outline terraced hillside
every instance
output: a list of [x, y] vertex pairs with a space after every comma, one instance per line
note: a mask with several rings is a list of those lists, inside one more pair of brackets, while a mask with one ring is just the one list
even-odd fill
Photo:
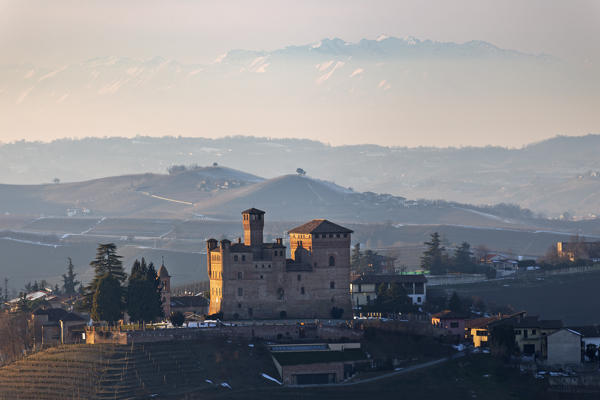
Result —
[[[7, 366], [0, 368], [0, 399], [126, 399], [156, 397], [180, 397], [189, 392], [215, 392], [266, 386], [274, 384], [259, 377], [262, 372], [277, 377], [270, 357], [261, 346], [248, 346], [249, 343], [225, 341], [221, 339], [210, 339], [205, 341], [171, 342], [129, 346], [97, 345], [70, 345], [49, 349]], [[222, 383], [229, 385], [232, 389], [225, 387]]]

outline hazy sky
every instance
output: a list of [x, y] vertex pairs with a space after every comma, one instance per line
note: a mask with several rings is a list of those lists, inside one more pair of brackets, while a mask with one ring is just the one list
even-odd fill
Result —
[[[293, 44], [306, 44], [328, 37], [339, 37], [349, 41], [376, 37], [382, 33], [399, 37], [411, 35], [423, 39], [459, 42], [484, 39], [500, 47], [536, 54], [547, 53], [577, 64], [600, 65], [600, 1], [504, 0], [444, 0], [388, 1], [316, 0], [288, 1], [281, 0], [239, 1], [65, 1], [8, 1], [0, 0], [0, 65], [25, 64], [54, 68], [92, 58], [112, 55], [139, 58], [161, 56], [187, 63], [207, 63], [229, 50], [238, 48], [271, 50]], [[2, 130], [0, 140], [14, 140], [16, 134]], [[547, 132], [550, 137], [558, 133], [581, 134], [589, 132], [563, 132]], [[390, 143], [384, 138], [372, 138], [375, 142]], [[51, 139], [53, 135], [40, 133], [43, 138]]]

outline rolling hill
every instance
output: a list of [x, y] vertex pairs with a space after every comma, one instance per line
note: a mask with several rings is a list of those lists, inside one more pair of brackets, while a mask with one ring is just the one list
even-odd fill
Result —
[[[273, 139], [235, 136], [218, 139], [161, 137], [112, 138], [62, 139], [50, 143], [24, 142], [0, 144], [0, 182], [13, 184], [51, 182], [55, 176], [66, 182], [81, 182], [72, 186], [74, 193], [89, 187], [91, 178], [99, 179], [98, 185], [107, 193], [106, 201], [129, 203], [142, 201], [133, 189], [125, 196], [123, 190], [131, 188], [189, 202], [202, 202], [210, 197], [201, 187], [204, 173], [215, 180], [219, 171], [226, 175], [207, 186], [215, 188], [226, 180], [254, 183], [261, 181], [256, 176], [276, 178], [302, 167], [315, 179], [333, 181], [346, 188], [351, 187], [358, 192], [369, 191], [414, 199], [442, 199], [459, 203], [480, 204], [513, 203], [551, 217], [557, 217], [566, 212], [577, 218], [589, 218], [600, 213], [600, 161], [597, 155], [600, 150], [600, 134], [577, 137], [557, 137], [516, 149], [500, 147], [428, 148], [387, 147], [374, 145], [332, 146], [315, 141], [296, 139]], [[17, 201], [19, 210], [37, 209], [48, 214], [62, 213], [66, 203], [71, 204], [77, 197], [59, 201], [57, 207], [49, 207], [46, 212], [37, 200], [42, 190], [51, 199], [55, 189], [52, 184], [27, 188], [1, 186], [0, 212], [5, 212], [3, 205]], [[165, 176], [166, 170], [176, 165], [212, 164], [214, 162], [255, 174], [247, 176], [221, 167], [193, 168], [189, 171]], [[107, 195], [112, 191], [119, 191], [123, 197], [118, 200]], [[104, 177], [127, 174], [108, 182]], [[151, 208], [154, 203], [149, 201], [143, 208]], [[176, 213], [180, 206], [171, 211]]]
[[269, 218], [280, 221], [298, 221], [326, 216], [343, 222], [383, 222], [424, 224], [453, 224], [487, 226], [508, 226], [521, 225], [524, 221], [492, 212], [482, 212], [470, 206], [437, 201], [409, 200], [402, 197], [370, 192], [359, 193], [331, 182], [298, 175], [287, 175], [265, 180], [259, 177], [224, 167], [211, 167], [184, 169], [168, 174], [148, 174], [119, 176], [74, 183], [35, 185], [0, 185], [0, 195], [3, 199], [0, 212], [7, 214], [50, 215], [58, 216], [77, 215], [104, 217], [196, 218], [214, 218], [229, 221], [242, 210], [253, 206], [269, 210]]

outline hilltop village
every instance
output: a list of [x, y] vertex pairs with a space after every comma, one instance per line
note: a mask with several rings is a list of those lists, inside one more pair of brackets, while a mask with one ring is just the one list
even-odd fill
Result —
[[[523, 310], [486, 309], [484, 305], [452, 290], [453, 285], [482, 279], [480, 275], [439, 273], [445, 268], [438, 237], [434, 233], [422, 258], [430, 270], [413, 273], [395, 269], [392, 258], [352, 245], [352, 230], [325, 219], [315, 219], [288, 230], [289, 238], [277, 238], [271, 243], [263, 241], [266, 212], [253, 207], [242, 212], [243, 240], [206, 240], [208, 284], [188, 285], [183, 293], [174, 291], [167, 265], [163, 261], [158, 269], [143, 259], [134, 263], [130, 274], [125, 273], [114, 243], [100, 245], [92, 264], [96, 274], [92, 282], [75, 291], [75, 276], [71, 267], [65, 277], [63, 290], [36, 283], [32, 291], [12, 300], [5, 299], [0, 332], [5, 339], [0, 350], [0, 378], [1, 398], [45, 385], [51, 398], [64, 396], [65, 370], [40, 381], [35, 369], [53, 361], [59, 372], [85, 353], [101, 373], [87, 378], [72, 378], [65, 387], [86, 387], [80, 396], [98, 396], [98, 386], [107, 398], [127, 398], [179, 390], [190, 395], [203, 390], [240, 390], [259, 383], [242, 380], [233, 366], [222, 364], [223, 355], [237, 345], [236, 356], [253, 358], [264, 371], [256, 379], [263, 384], [297, 387], [361, 384], [464, 360], [479, 365], [500, 365], [511, 374], [519, 370], [535, 381], [534, 389], [556, 393], [600, 393], [598, 373], [600, 330], [597, 326], [570, 326], [559, 320], [547, 320]], [[453, 265], [466, 269], [482, 269], [492, 282], [521, 273], [536, 273], [540, 266], [488, 253], [475, 265], [466, 243], [455, 253]], [[596, 243], [558, 243], [556, 256], [574, 262], [581, 251], [594, 252]]]

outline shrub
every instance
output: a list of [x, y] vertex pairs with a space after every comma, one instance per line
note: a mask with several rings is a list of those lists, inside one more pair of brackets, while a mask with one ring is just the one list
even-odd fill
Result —
[[179, 311], [174, 311], [176, 312], [172, 312], [170, 316], [170, 320], [173, 325], [178, 327], [183, 325], [183, 324], [185, 321], [185, 316]]

